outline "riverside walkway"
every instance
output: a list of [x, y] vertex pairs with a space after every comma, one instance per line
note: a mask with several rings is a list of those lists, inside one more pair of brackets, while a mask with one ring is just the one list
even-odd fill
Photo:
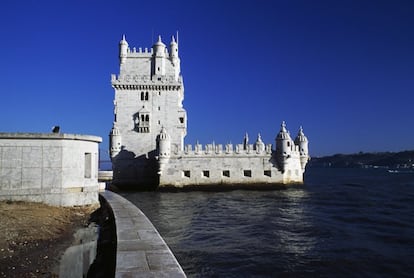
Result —
[[99, 194], [106, 200], [113, 212], [115, 220], [117, 240], [116, 263], [115, 277], [187, 277], [173, 254], [167, 245], [153, 225], [140, 209], [124, 198], [117, 194], [107, 190]]

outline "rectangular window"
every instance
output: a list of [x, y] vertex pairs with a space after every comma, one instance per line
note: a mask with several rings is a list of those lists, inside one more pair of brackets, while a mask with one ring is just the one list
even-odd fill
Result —
[[87, 178], [91, 178], [92, 174], [92, 154], [90, 153], [85, 153], [84, 156], [84, 177]]
[[271, 171], [269, 170], [265, 170], [264, 173], [265, 176], [271, 177]]
[[191, 174], [189, 170], [185, 170], [184, 172], [183, 170], [183, 176], [189, 178], [191, 177]]
[[179, 120], [182, 125], [184, 122], [184, 117], [180, 117]]
[[222, 173], [223, 177], [230, 177], [230, 171], [228, 170], [224, 170]]
[[252, 173], [251, 170], [244, 170], [244, 176], [247, 177], [252, 177]]
[[210, 174], [208, 170], [204, 170], [206, 171], [203, 171], [203, 177], [209, 178], [210, 176]]

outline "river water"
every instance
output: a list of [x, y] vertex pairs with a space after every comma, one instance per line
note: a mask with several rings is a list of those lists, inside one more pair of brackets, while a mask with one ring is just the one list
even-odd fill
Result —
[[335, 169], [309, 168], [305, 177], [305, 184], [269, 191], [240, 190], [216, 192], [152, 192], [122, 193], [122, 195], [138, 206], [150, 219], [168, 244], [189, 277], [414, 277], [414, 172], [389, 173], [386, 169]]

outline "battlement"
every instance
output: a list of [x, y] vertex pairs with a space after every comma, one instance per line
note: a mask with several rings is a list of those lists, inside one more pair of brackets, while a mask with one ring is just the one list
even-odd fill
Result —
[[174, 75], [157, 76], [154, 78], [151, 77], [151, 75], [135, 74], [129, 74], [121, 75], [111, 74], [111, 84], [117, 89], [132, 89], [165, 90], [180, 90], [182, 85], [183, 80], [181, 76], [178, 77], [178, 81], [175, 81]]
[[138, 50], [138, 52], [135, 46], [134, 48], [133, 46], [132, 50], [132, 52], [129, 46], [127, 50], [128, 54], [132, 54], [136, 53], [139, 54], [146, 53], [153, 54], [153, 48], [149, 48], [149, 50], [146, 46], [143, 51], [142, 47], [139, 47]]
[[[240, 144], [217, 144], [213, 143], [205, 145], [197, 144], [194, 145], [190, 144], [184, 145], [184, 149], [180, 149], [180, 148], [176, 143], [171, 146], [171, 157], [188, 156], [206, 157], [223, 156], [250, 156], [254, 157], [258, 155], [271, 155], [274, 151], [272, 144], [267, 144], [262, 146], [258, 146], [255, 144], [246, 144], [248, 145]], [[293, 145], [290, 155], [295, 156], [300, 154], [300, 149], [298, 145]]]
[[245, 146], [242, 144], [224, 144], [226, 145], [211, 143], [213, 144], [207, 144], [203, 146], [202, 144], [195, 144], [194, 146], [190, 144], [185, 145], [183, 150], [180, 150], [179, 145], [172, 145], [172, 156], [204, 156], [208, 157], [213, 156], [223, 156], [230, 155], [228, 156], [236, 155], [245, 156], [268, 155], [273, 153], [272, 144], [268, 144], [263, 148], [258, 148], [253, 144], [249, 144]]

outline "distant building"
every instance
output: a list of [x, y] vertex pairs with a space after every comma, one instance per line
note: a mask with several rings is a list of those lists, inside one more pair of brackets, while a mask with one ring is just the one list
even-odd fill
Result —
[[112, 76], [112, 86], [115, 90], [113, 127], [110, 133], [110, 152], [113, 168], [113, 183], [120, 185], [155, 186], [164, 187], [169, 186], [178, 187], [212, 185], [250, 185], [303, 183], [303, 174], [309, 158], [308, 151], [308, 141], [301, 127], [296, 138], [292, 140], [283, 121], [275, 140], [275, 148], [263, 142], [259, 134], [254, 143], [250, 143], [247, 133], [242, 144], [230, 144], [184, 145], [184, 139], [187, 133], [187, 114], [182, 104], [184, 97], [184, 85], [180, 70], [178, 39], [172, 37], [169, 49], [162, 41], [160, 36], [151, 49], [130, 48], [124, 36], [120, 42], [119, 47], [120, 73]]

